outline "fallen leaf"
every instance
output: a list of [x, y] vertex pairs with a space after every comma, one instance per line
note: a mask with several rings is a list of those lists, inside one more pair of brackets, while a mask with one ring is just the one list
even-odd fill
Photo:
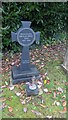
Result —
[[67, 109], [68, 108], [64, 107], [64, 111], [67, 111]]
[[60, 87], [58, 87], [57, 90], [63, 93], [63, 89]]
[[19, 92], [15, 93], [17, 96], [20, 96], [21, 94], [22, 93]]
[[31, 99], [31, 97], [27, 97], [26, 100], [27, 104]]
[[44, 102], [43, 98], [41, 101], [42, 105]]
[[40, 80], [42, 81], [43, 80], [41, 76]]
[[60, 106], [60, 102], [56, 102], [56, 105], [59, 106]]
[[42, 78], [45, 79], [45, 75], [43, 75]]
[[48, 83], [47, 82], [47, 80], [44, 80], [44, 84]]
[[47, 94], [51, 94], [51, 91], [50, 91], [48, 92], [47, 93]]
[[53, 104], [54, 105], [60, 106], [60, 102], [58, 102], [55, 100]]
[[44, 108], [46, 107], [46, 106], [42, 104], [39, 105]]
[[5, 84], [8, 85], [8, 83], [9, 82], [5, 81]]
[[26, 92], [23, 90], [22, 89], [21, 94], [24, 94]]
[[0, 105], [1, 108], [0, 109], [5, 109], [3, 108], [7, 107], [6, 103], [2, 103], [1, 107]]
[[11, 101], [13, 99], [10, 97], [8, 97], [7, 100]]
[[13, 86], [18, 88], [19, 87], [18, 84], [16, 84]]
[[65, 85], [68, 85], [68, 82], [65, 82]]
[[27, 101], [23, 100], [20, 99], [20, 100], [22, 104], [23, 105], [27, 103], [25, 102]]
[[47, 80], [47, 84], [50, 84], [50, 80]]
[[11, 65], [14, 65], [16, 63], [12, 62]]
[[57, 95], [60, 95], [61, 93], [62, 92], [57, 92]]
[[6, 101], [6, 98], [0, 98], [0, 102], [2, 102]]
[[46, 79], [49, 80], [49, 78], [50, 77], [46, 76]]
[[44, 75], [46, 76], [47, 75], [47, 71]]
[[56, 91], [54, 91], [54, 95], [53, 98], [56, 98]]
[[42, 85], [42, 82], [38, 81], [36, 82], [40, 85]]
[[27, 108], [23, 108], [23, 111], [26, 113], [27, 112]]
[[10, 60], [6, 59], [7, 62]]
[[66, 98], [66, 95], [63, 95], [62, 98]]
[[39, 115], [43, 115], [39, 112], [34, 110], [31, 110], [32, 113], [34, 113], [39, 116]]
[[43, 85], [38, 85], [38, 88], [41, 88], [42, 86]]
[[63, 100], [62, 104], [65, 108], [67, 102], [65, 100], [64, 102]]
[[10, 112], [12, 112], [13, 111], [12, 107], [8, 106], [9, 113]]
[[10, 91], [11, 90], [15, 89], [14, 88], [13, 84], [12, 86], [9, 86]]
[[4, 86], [1, 86], [1, 88], [6, 88], [6, 85], [2, 85]]
[[39, 95], [42, 95], [43, 93], [42, 89], [39, 89]]
[[37, 62], [37, 63], [41, 61], [39, 60], [34, 61]]
[[44, 49], [48, 48], [46, 47], [48, 46], [44, 46], [43, 44]]
[[53, 117], [51, 116], [46, 116], [46, 118], [50, 118], [49, 119]]
[[47, 87], [46, 89], [42, 90], [47, 93], [48, 91]]
[[40, 65], [40, 67], [39, 68], [45, 67], [43, 66], [45, 65]]

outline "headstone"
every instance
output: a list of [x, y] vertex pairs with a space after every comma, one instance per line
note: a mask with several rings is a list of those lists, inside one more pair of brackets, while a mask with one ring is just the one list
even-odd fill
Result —
[[22, 47], [22, 51], [21, 62], [19, 66], [13, 66], [12, 69], [12, 74], [13, 84], [24, 82], [29, 81], [31, 81], [33, 75], [34, 77], [39, 76], [39, 72], [35, 66], [31, 64], [30, 63], [29, 50], [29, 46], [32, 45], [36, 40], [36, 44], [39, 44], [40, 36], [40, 32], [38, 31], [39, 32], [35, 32], [30, 28], [31, 22], [29, 21], [21, 21], [22, 23], [21, 29], [20, 27], [17, 31], [18, 32], [11, 32], [12, 41], [14, 42], [15, 41], [19, 43]]
[[64, 68], [65, 72], [67, 72], [68, 74], [68, 48], [67, 48], [64, 58], [64, 63], [63, 61], [62, 67]]

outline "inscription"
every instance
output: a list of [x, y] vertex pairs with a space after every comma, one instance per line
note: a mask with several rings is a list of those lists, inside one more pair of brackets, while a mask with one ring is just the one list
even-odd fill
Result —
[[25, 37], [23, 38], [33, 37], [32, 33], [20, 33], [20, 36], [18, 37]]
[[35, 38], [35, 34], [33, 30], [29, 28], [23, 28], [25, 29], [20, 29], [17, 36], [18, 42], [23, 46], [28, 46], [32, 44], [34, 42]]
[[31, 33], [20, 33], [19, 36], [20, 39], [22, 39], [22, 42], [31, 42], [32, 38], [33, 38], [33, 34]]

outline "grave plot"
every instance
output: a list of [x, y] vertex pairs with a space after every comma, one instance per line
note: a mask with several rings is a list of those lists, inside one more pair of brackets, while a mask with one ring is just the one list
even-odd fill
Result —
[[1, 105], [2, 113], [2, 117], [5, 118], [64, 118], [62, 119], [66, 118], [67, 109], [66, 106], [67, 103], [66, 98], [66, 86], [68, 86], [68, 84], [66, 81], [66, 75], [62, 69], [61, 67], [62, 59], [64, 55], [65, 51], [64, 50], [65, 46], [62, 42], [61, 44], [56, 44], [58, 45], [48, 47], [44, 45], [37, 48], [35, 48], [32, 50], [30, 50], [30, 55], [31, 63], [35, 64], [41, 74], [41, 78], [38, 80], [37, 81], [38, 85], [39, 93], [37, 96], [33, 96], [27, 97], [26, 94], [25, 87], [26, 89], [26, 84], [23, 83], [15, 85], [11, 84], [11, 87], [10, 85], [11, 77], [9, 71], [10, 73], [11, 68], [14, 64], [17, 65], [21, 64], [20, 63], [20, 54], [22, 53], [16, 53], [11, 56], [10, 56], [9, 52], [5, 53], [3, 57], [2, 77], [2, 82], [3, 80], [1, 87], [2, 90], [0, 91], [1, 93], [1, 100], [3, 104]]

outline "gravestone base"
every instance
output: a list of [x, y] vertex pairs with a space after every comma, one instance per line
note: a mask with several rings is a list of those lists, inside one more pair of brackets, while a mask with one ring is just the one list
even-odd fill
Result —
[[25, 82], [29, 81], [27, 82], [30, 82], [31, 81], [33, 76], [37, 77], [38, 75], [39, 77], [39, 73], [37, 69], [34, 65], [30, 65], [30, 69], [28, 70], [21, 70], [19, 65], [17, 68], [17, 66], [13, 66], [12, 69], [12, 83], [15, 84]]
[[26, 92], [27, 96], [36, 95], [38, 95], [39, 92], [37, 84], [36, 85], [36, 89], [34, 90], [29, 89], [29, 85], [27, 83], [26, 88]]

